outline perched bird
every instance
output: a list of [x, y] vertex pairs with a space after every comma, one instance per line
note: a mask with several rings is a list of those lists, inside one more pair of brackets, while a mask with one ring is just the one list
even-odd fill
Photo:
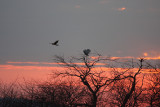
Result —
[[89, 49], [84, 49], [83, 51], [86, 56], [89, 56], [89, 53], [92, 51]]
[[59, 40], [58, 40], [53, 43], [49, 43], [56, 46], [60, 46], [58, 44]]

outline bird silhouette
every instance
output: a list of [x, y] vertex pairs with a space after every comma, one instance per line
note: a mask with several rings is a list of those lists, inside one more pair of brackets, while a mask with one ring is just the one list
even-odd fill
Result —
[[52, 43], [49, 43], [56, 46], [60, 46], [58, 44], [59, 40], [56, 41]]
[[84, 49], [83, 51], [86, 56], [89, 56], [89, 53], [92, 51], [89, 49]]

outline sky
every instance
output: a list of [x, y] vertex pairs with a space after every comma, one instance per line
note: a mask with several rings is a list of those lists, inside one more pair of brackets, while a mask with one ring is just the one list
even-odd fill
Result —
[[[1, 48], [0, 57], [0, 61], [1, 67], [0, 71], [7, 66], [12, 64], [7, 62], [53, 62], [53, 56], [57, 54], [60, 55], [73, 56], [77, 56], [82, 54], [84, 49], [91, 49], [91, 52], [97, 52], [103, 55], [107, 56], [107, 55], [119, 57], [124, 57], [128, 56], [139, 57], [143, 56], [158, 57], [160, 56], [160, 15], [160, 0], [0, 0], [0, 50]], [[55, 41], [59, 39], [59, 46], [56, 47], [48, 44]]]

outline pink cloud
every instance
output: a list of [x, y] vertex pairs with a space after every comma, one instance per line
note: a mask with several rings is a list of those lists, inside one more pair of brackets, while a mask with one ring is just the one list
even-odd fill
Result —
[[13, 64], [40, 64], [40, 62], [17, 62], [9, 61], [6, 63]]
[[[46, 66], [47, 68], [47, 65], [53, 65], [53, 67], [56, 66], [54, 67], [58, 67], [58, 65], [63, 65], [63, 63], [56, 63], [42, 62], [17, 62], [9, 61], [6, 63], [11, 64], [26, 64], [37, 65], [41, 65], [39, 64]], [[83, 63], [75, 63], [73, 64], [82, 65], [86, 65]], [[104, 65], [104, 63], [97, 63], [97, 65]]]
[[126, 10], [126, 7], [122, 7], [117, 9], [118, 11], [122, 11]]

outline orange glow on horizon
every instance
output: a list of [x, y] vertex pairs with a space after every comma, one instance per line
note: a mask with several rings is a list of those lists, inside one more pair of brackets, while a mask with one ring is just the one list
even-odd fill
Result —
[[[28, 66], [14, 65], [0, 65], [1, 72], [3, 70], [26, 70], [24, 71], [31, 70], [41, 70], [39, 71], [44, 70], [49, 70], [58, 69], [62, 70], [62, 67], [57, 67], [59, 66], [56, 67], [52, 66], [54, 67], [44, 66]], [[64, 69], [64, 68], [63, 67], [63, 69]]]
[[117, 59], [133, 59], [135, 57], [127, 56], [125, 57], [111, 57], [112, 60]]
[[[52, 74], [54, 72], [64, 71], [68, 69], [64, 67], [60, 67], [54, 66], [53, 67], [47, 66], [29, 66], [13, 65], [0, 65], [0, 80], [3, 81], [9, 81], [9, 82], [13, 81], [17, 78], [20, 78], [20, 82], [22, 82], [22, 78], [24, 77], [28, 79], [43, 80], [47, 80], [48, 76], [49, 78], [51, 73]], [[98, 72], [99, 71], [111, 71], [116, 70], [122, 72], [120, 71], [124, 71], [128, 69], [126, 68], [116, 68], [112, 69], [114, 68], [100, 67], [96, 67], [92, 69]], [[151, 69], [143, 69], [142, 72], [145, 73], [158, 73], [155, 71], [151, 71]], [[139, 69], [137, 68], [133, 68], [126, 72], [135, 72]]]
[[0, 81], [9, 83], [15, 81], [17, 78], [19, 82], [23, 82], [24, 77], [27, 80], [32, 80], [30, 79], [41, 81], [45, 81], [50, 78], [51, 78], [50, 76], [53, 72], [62, 71], [66, 69], [67, 68], [57, 67], [41, 66], [29, 66], [13, 65], [0, 65]]
[[150, 55], [146, 52], [144, 52], [143, 55], [144, 55], [144, 59], [149, 60], [159, 60], [160, 59], [160, 55], [156, 54], [158, 55], [151, 55], [153, 56]]
[[158, 57], [146, 57], [143, 59], [152, 60], [160, 60], [160, 56], [156, 56]]
[[[126, 56], [126, 57], [108, 57], [108, 59], [111, 59], [111, 60], [116, 60], [116, 59], [140, 59], [141, 57], [132, 57], [132, 56]], [[148, 53], [143, 53], [143, 54], [145, 56], [144, 59], [146, 59], [146, 60], [160, 60], [160, 56], [150, 57], [148, 56]], [[92, 59], [95, 59], [98, 58], [98, 56], [91, 57]], [[105, 57], [104, 58], [105, 58]], [[107, 57], [106, 58], [107, 58]]]
[[[47, 62], [30, 62], [32, 61], [24, 62], [19, 62], [9, 61], [5, 63], [7, 64], [0, 65], [0, 82], [1, 80], [8, 81], [13, 81], [18, 76], [22, 78], [22, 77], [29, 78], [27, 79], [32, 78], [40, 80], [45, 80], [49, 77], [47, 76], [53, 72], [64, 71], [68, 69], [62, 65], [64, 65], [63, 63]], [[99, 63], [101, 62], [95, 64], [98, 66], [94, 66], [96, 67], [92, 69], [98, 71], [100, 70], [105, 71], [111, 71], [114, 69], [105, 67], [106, 63]], [[103, 56], [99, 58], [113, 60], [123, 59], [127, 60], [132, 59], [140, 59], [137, 57], [128, 56], [124, 57], [113, 57]], [[145, 52], [142, 54], [144, 55], [144, 59], [149, 60], [160, 60], [160, 56], [152, 57], [153, 56], [148, 56], [148, 54], [149, 53]], [[156, 71], [154, 72], [150, 70], [152, 69], [143, 69], [142, 72], [145, 73], [157, 73]], [[76, 62], [72, 64], [74, 64], [75, 64], [80, 67], [81, 67], [86, 64], [83, 63], [77, 62]], [[90, 56], [91, 60], [95, 60], [100, 57], [98, 56]], [[118, 71], [126, 70], [124, 68], [114, 68]], [[135, 68], [131, 70], [128, 71], [131, 72], [137, 71], [137, 69], [139, 68]], [[69, 63], [71, 64], [73, 63]]]
[[[36, 65], [40, 64], [49, 65], [57, 65], [55, 66], [61, 65], [65, 65], [62, 63], [56, 63], [42, 62], [17, 62], [9, 61], [6, 63], [11, 64], [31, 64]], [[82, 65], [86, 65], [83, 63], [74, 63], [72, 64]], [[103, 63], [96, 63], [96, 65], [106, 65]]]

